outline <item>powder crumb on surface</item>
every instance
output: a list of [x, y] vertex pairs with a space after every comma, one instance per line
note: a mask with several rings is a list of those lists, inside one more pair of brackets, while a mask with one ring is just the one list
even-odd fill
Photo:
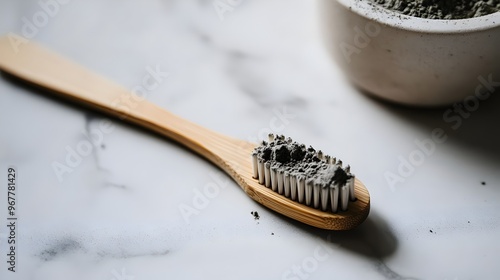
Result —
[[255, 220], [259, 220], [260, 218], [260, 217], [257, 211], [252, 211], [251, 213], [253, 216]]
[[500, 11], [500, 0], [369, 0], [385, 8], [410, 16], [431, 19], [461, 19], [478, 17], [494, 13]]

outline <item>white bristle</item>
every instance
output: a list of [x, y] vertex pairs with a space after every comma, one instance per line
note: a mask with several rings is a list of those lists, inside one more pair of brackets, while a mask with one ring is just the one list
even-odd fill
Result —
[[330, 190], [330, 200], [332, 212], [337, 212], [338, 210], [339, 191], [339, 187], [338, 184], [334, 184], [336, 185], [330, 187], [329, 192]]
[[336, 159], [337, 158], [333, 157], [331, 159], [331, 164], [336, 164]]
[[320, 150], [317, 152], [317, 157], [321, 160], [323, 160], [324, 156], [323, 152]]
[[342, 167], [343, 162], [341, 162], [343, 161], [339, 159], [336, 164], [340, 167]]
[[331, 163], [331, 157], [329, 155], [325, 155], [324, 159], [326, 163]]
[[329, 197], [329, 188], [326, 186], [322, 186], [321, 191], [321, 207], [322, 211], [327, 211], [328, 207]]
[[268, 134], [268, 138], [269, 142], [273, 142], [275, 137], [273, 133], [269, 133], [271, 134]]
[[285, 171], [284, 174], [284, 193], [285, 197], [290, 197], [290, 175], [288, 171]]
[[355, 201], [356, 200], [355, 191], [355, 178], [353, 174], [351, 179], [349, 179], [348, 184], [350, 191], [349, 189], [350, 199], [351, 201]]
[[297, 198], [299, 203], [304, 203], [305, 184], [305, 178], [302, 176], [298, 176], [297, 179]]
[[265, 169], [263, 160], [262, 162], [260, 159], [258, 162], [258, 179], [260, 184], [264, 184], [265, 178], [265, 173], [264, 169]]
[[297, 179], [296, 175], [291, 175], [290, 178], [290, 198], [295, 201], [297, 198]]
[[312, 199], [313, 185], [312, 180], [307, 180], [305, 184], [305, 204], [309, 206], [311, 205]]
[[347, 165], [344, 170], [345, 170], [346, 173], [350, 173], [350, 165]]
[[253, 178], [257, 179], [258, 177], [258, 158], [257, 154], [253, 154], [252, 156], [253, 168]]
[[283, 172], [282, 170], [278, 170], [277, 173], [277, 190], [279, 194], [283, 194], [283, 186], [284, 182], [283, 177]]
[[277, 168], [275, 167], [271, 167], [271, 189], [276, 192], [277, 192], [277, 186], [278, 185], [277, 178]]
[[271, 165], [268, 161], [266, 164], [265, 162], [265, 168], [264, 172], [265, 176], [265, 186], [269, 188], [271, 187], [271, 180], [270, 169]]
[[319, 183], [315, 183], [314, 185], [313, 183], [313, 207], [317, 209], [320, 207], [320, 197], [321, 185]]
[[342, 211], [346, 211], [348, 206], [349, 198], [349, 188], [346, 186], [348, 185], [345, 185], [341, 187], [340, 193], [340, 197], [341, 207]]

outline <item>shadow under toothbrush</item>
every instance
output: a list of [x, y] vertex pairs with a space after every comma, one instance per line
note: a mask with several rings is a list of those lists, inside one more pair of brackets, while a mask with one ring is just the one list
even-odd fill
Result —
[[292, 219], [271, 211], [268, 211], [267, 215], [274, 215], [278, 218], [284, 219], [297, 228], [301, 230], [304, 235], [308, 235], [314, 238], [318, 238], [323, 241], [327, 248], [335, 252], [345, 250], [358, 255], [372, 262], [377, 272], [387, 279], [415, 280], [417, 278], [400, 275], [386, 264], [385, 259], [396, 253], [398, 246], [398, 240], [387, 222], [375, 211], [371, 209], [370, 214], [364, 222], [354, 229], [345, 231], [333, 231], [316, 228], [303, 224]]
[[381, 261], [383, 259], [392, 255], [397, 250], [398, 244], [398, 240], [385, 220], [375, 211], [371, 209], [370, 214], [364, 222], [354, 229], [345, 231], [335, 231], [320, 229], [303, 224], [292, 219], [271, 211], [265, 214], [275, 215], [287, 220], [291, 224], [300, 229], [307, 234], [325, 241], [330, 246], [332, 250], [338, 250], [340, 249], [347, 250], [367, 258]]
[[372, 209], [367, 219], [360, 225], [356, 228], [350, 231], [329, 232], [325, 234], [330, 237], [326, 240], [332, 244], [339, 245], [340, 247], [370, 258], [382, 259], [391, 255], [397, 250], [398, 244], [398, 240], [386, 222], [377, 212]]

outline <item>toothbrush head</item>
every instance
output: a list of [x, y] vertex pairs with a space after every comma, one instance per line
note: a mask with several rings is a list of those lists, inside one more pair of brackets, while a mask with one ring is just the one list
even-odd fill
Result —
[[277, 136], [270, 134], [268, 141], [264, 141], [254, 149], [252, 154], [253, 168], [253, 176], [261, 184], [275, 192], [301, 204], [326, 212], [337, 213], [349, 211], [349, 205], [357, 200], [355, 184], [356, 180], [349, 165], [343, 167], [342, 161], [333, 157], [324, 154], [321, 150], [317, 151], [311, 146], [307, 147], [281, 135]]

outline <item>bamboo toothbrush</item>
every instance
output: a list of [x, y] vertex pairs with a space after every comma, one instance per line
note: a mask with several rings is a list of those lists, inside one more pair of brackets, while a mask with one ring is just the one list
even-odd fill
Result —
[[[223, 170], [234, 179], [247, 195], [264, 206], [293, 219], [318, 228], [334, 230], [346, 230], [354, 228], [365, 220], [368, 215], [370, 207], [370, 199], [368, 191], [358, 179], [351, 175], [348, 167], [343, 168], [340, 163], [312, 149], [308, 149], [281, 136], [270, 136], [270, 141], [257, 145], [220, 134], [185, 120], [144, 100], [134, 109], [113, 106], [120, 98], [131, 94], [128, 90], [32, 42], [28, 42], [18, 46], [12, 45], [9, 37], [0, 37], [0, 69], [27, 82], [44, 88], [59, 96], [141, 126], [170, 139], [174, 140], [201, 155]], [[283, 151], [287, 145], [301, 151], [304, 157], [311, 161], [302, 167], [308, 168], [316, 167], [309, 175], [304, 168], [295, 168], [298, 173], [291, 173], [293, 168], [301, 164], [300, 157], [295, 161], [281, 162], [279, 157]]]

